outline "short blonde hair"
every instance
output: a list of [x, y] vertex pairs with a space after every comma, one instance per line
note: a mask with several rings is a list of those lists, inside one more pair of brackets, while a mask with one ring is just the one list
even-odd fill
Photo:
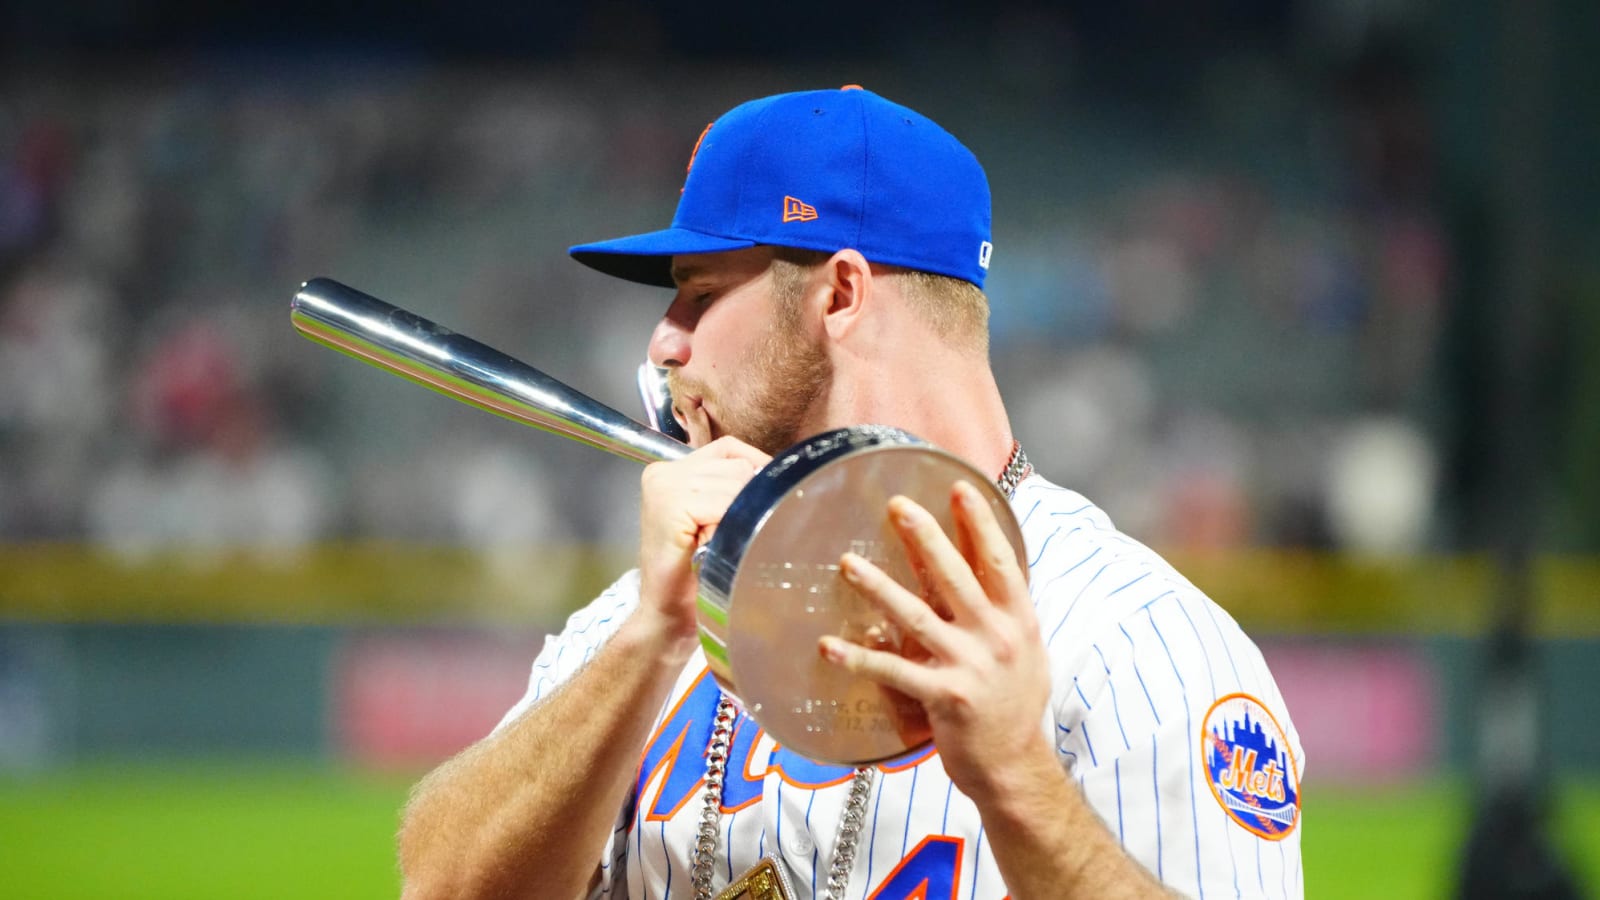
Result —
[[[912, 307], [925, 316], [935, 334], [947, 341], [986, 353], [988, 348], [989, 303], [981, 288], [963, 279], [897, 266], [874, 264], [888, 277], [896, 279]], [[798, 315], [798, 300], [809, 270], [821, 265], [833, 256], [830, 252], [775, 246], [772, 268], [775, 295], [780, 299], [780, 313], [790, 325]]]

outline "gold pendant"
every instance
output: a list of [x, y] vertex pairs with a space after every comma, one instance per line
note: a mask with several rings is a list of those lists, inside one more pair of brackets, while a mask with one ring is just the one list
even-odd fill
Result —
[[733, 881], [729, 886], [716, 896], [715, 900], [792, 900], [794, 895], [783, 870], [774, 857], [768, 856]]

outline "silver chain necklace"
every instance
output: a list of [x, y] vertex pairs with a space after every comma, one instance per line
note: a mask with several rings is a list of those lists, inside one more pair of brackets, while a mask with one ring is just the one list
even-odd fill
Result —
[[1007, 462], [1000, 475], [995, 482], [1008, 499], [1014, 499], [1018, 484], [1033, 473], [1033, 468], [1026, 454], [1021, 447], [1020, 442], [1014, 440], [1012, 450]]
[[[732, 699], [725, 693], [720, 693], [708, 748], [703, 805], [692, 857], [691, 878], [696, 900], [711, 900], [714, 859], [721, 828], [723, 785], [732, 742], [732, 734], [736, 713]], [[851, 781], [850, 794], [843, 811], [827, 882], [826, 900], [842, 900], [853, 866], [875, 770], [868, 766], [856, 769]], [[1032, 467], [1019, 442], [1014, 441], [1010, 457], [996, 482], [1008, 499], [1013, 499], [1018, 485], [1032, 472]], [[765, 868], [783, 886], [758, 896], [791, 896], [783, 870], [774, 857], [770, 864], [764, 859], [757, 869]], [[749, 875], [735, 881], [736, 886], [747, 879]], [[742, 891], [737, 896], [749, 895]]]

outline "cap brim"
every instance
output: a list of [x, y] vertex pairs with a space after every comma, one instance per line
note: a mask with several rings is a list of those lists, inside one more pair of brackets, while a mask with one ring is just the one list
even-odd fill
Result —
[[569, 255], [577, 261], [606, 274], [638, 283], [669, 288], [675, 286], [671, 276], [671, 257], [675, 255], [721, 252], [757, 246], [755, 241], [720, 237], [680, 228], [669, 228], [658, 231], [570, 247]]

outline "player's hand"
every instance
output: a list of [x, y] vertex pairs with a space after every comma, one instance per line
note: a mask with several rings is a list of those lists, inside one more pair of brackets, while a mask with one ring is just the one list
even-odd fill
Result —
[[641, 539], [640, 543], [641, 611], [651, 619], [646, 623], [660, 628], [663, 636], [673, 641], [683, 657], [691, 650], [696, 636], [695, 600], [698, 583], [691, 562], [694, 551], [709, 539], [736, 495], [771, 457], [733, 437], [722, 437], [677, 460], [647, 465], [641, 480]]
[[1025, 579], [1014, 552], [986, 500], [976, 488], [962, 481], [950, 491], [957, 539], [953, 543], [927, 511], [906, 497], [891, 498], [887, 512], [922, 580], [923, 595], [909, 591], [863, 557], [847, 553], [841, 558], [841, 570], [848, 583], [887, 617], [903, 636], [899, 650], [870, 649], [832, 635], [821, 638], [818, 650], [826, 660], [918, 701], [946, 769], [954, 783], [970, 796], [1006, 789], [1005, 766], [1038, 760], [1052, 751], [1041, 727], [1050, 692], [1048, 660]]

